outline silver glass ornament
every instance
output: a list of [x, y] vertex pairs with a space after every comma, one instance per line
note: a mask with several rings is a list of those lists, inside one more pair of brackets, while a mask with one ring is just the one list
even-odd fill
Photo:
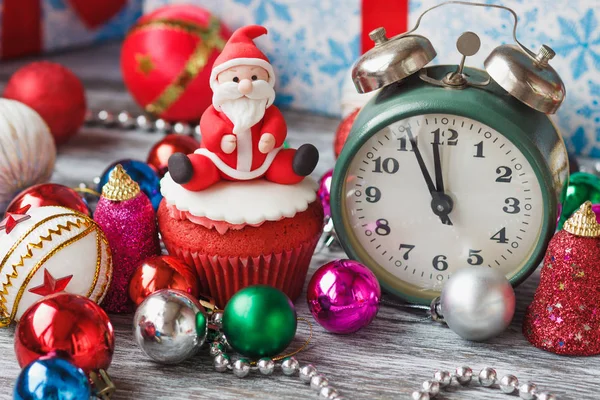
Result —
[[245, 359], [239, 359], [234, 362], [233, 368], [233, 372], [237, 377], [242, 378], [246, 377], [250, 372], [250, 363]]
[[274, 371], [275, 366], [275, 362], [272, 359], [268, 358], [262, 358], [257, 362], [257, 366], [262, 375], [271, 375]]
[[458, 382], [462, 385], [467, 385], [471, 382], [472, 378], [473, 372], [471, 368], [466, 366], [464, 366], [456, 368], [455, 375]]
[[466, 340], [480, 341], [487, 340], [503, 332], [511, 323], [515, 310], [515, 296], [513, 288], [505, 276], [498, 271], [490, 268], [484, 268], [468, 267], [455, 272], [443, 288], [439, 302], [443, 319], [450, 329]]
[[138, 128], [143, 130], [145, 131], [149, 131], [153, 128], [153, 124], [151, 120], [145, 115], [140, 115], [136, 117], [136, 124]]
[[414, 391], [411, 396], [412, 400], [430, 400], [430, 396], [427, 392], [423, 391]]
[[101, 123], [106, 126], [110, 126], [116, 123], [116, 119], [113, 113], [107, 110], [100, 110], [97, 115], [97, 120]]
[[223, 314], [222, 312], [216, 312], [212, 314], [211, 320], [213, 324], [219, 328], [223, 327], [222, 326]]
[[165, 133], [170, 131], [172, 130], [172, 126], [170, 122], [163, 120], [165, 119], [158, 119], [154, 121], [154, 126], [157, 131]]
[[206, 339], [207, 329], [197, 329], [196, 322], [197, 313], [203, 313], [206, 322], [206, 316], [203, 308], [195, 298], [185, 292], [169, 289], [165, 289], [154, 293], [146, 298], [137, 308], [133, 321], [133, 331], [136, 342], [147, 355], [156, 362], [167, 364], [174, 364], [179, 363], [195, 355]]
[[213, 365], [216, 371], [219, 372], [226, 372], [231, 362], [230, 357], [226, 354], [220, 354], [216, 356], [215, 357], [213, 361]]
[[224, 349], [225, 346], [222, 344], [218, 342], [214, 342], [210, 344], [209, 351], [210, 356], [214, 357], [218, 355], [219, 354], [223, 353]]
[[497, 378], [497, 374], [495, 370], [492, 368], [486, 367], [480, 371], [478, 379], [480, 384], [485, 387], [489, 387], [495, 384]]
[[499, 386], [502, 392], [507, 394], [511, 394], [515, 391], [516, 391], [519, 385], [518, 379], [513, 375], [508, 374], [510, 375], [507, 375], [503, 376], [499, 382]]
[[134, 127], [135, 125], [135, 121], [132, 115], [127, 111], [121, 111], [117, 116], [117, 120], [120, 126], [124, 129], [130, 129]]
[[434, 374], [434, 380], [438, 382], [439, 382], [440, 386], [444, 387], [448, 386], [451, 382], [451, 376], [449, 372], [445, 371], [436, 371]]
[[537, 395], [537, 400], [557, 400], [557, 397], [554, 395], [547, 392], [542, 392]]
[[338, 394], [339, 394], [337, 390], [335, 388], [328, 386], [322, 387], [319, 393], [321, 397], [332, 400], [337, 399]]
[[286, 357], [282, 362], [281, 366], [282, 370], [285, 375], [290, 376], [294, 375], [299, 369], [299, 363], [295, 357]]
[[319, 374], [318, 375], [314, 375], [311, 379], [310, 384], [311, 388], [317, 390], [321, 388], [329, 385], [328, 379], [324, 376]]
[[428, 393], [433, 396], [436, 396], [440, 391], [440, 384], [438, 381], [432, 380], [428, 380], [422, 383], [422, 389]]
[[300, 378], [303, 382], [308, 383], [310, 383], [313, 376], [317, 375], [318, 371], [317, 370], [311, 363], [300, 368], [299, 373]]
[[527, 383], [521, 384], [519, 387], [519, 397], [522, 399], [527, 400], [531, 400], [535, 399], [537, 390], [537, 386], [533, 383], [529, 382]]
[[190, 135], [192, 132], [192, 128], [189, 124], [180, 122], [178, 122], [173, 125], [173, 129], [174, 133], [186, 135]]

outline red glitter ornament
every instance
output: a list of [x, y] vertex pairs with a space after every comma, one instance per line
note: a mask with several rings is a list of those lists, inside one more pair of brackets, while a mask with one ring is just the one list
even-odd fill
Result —
[[335, 158], [339, 157], [340, 154], [350, 132], [353, 124], [357, 116], [361, 109], [357, 107], [355, 110], [342, 120], [338, 127], [336, 131], [334, 142], [334, 148]]
[[62, 292], [47, 296], [32, 305], [22, 316], [15, 332], [15, 352], [19, 365], [23, 367], [43, 356], [53, 352], [68, 355], [73, 364], [82, 369], [87, 373], [101, 369], [107, 369], [111, 362], [114, 350], [114, 337], [113, 328], [109, 319], [105, 312], [92, 301], [82, 296]]
[[40, 184], [28, 188], [19, 193], [12, 201], [7, 208], [7, 213], [14, 212], [23, 207], [28, 205], [34, 208], [45, 206], [60, 206], [72, 209], [88, 216], [92, 216], [86, 203], [80, 195], [75, 190], [63, 185], [52, 183]]
[[63, 144], [71, 137], [75, 135], [84, 122], [86, 110], [86, 101], [84, 87], [78, 77], [67, 68], [59, 64], [45, 61], [31, 63], [17, 70], [8, 81], [3, 96], [24, 103], [39, 113], [49, 127], [57, 145]]
[[209, 78], [213, 64], [231, 33], [225, 26], [208, 11], [200, 7], [189, 5], [168, 5], [142, 17], [132, 29], [124, 41], [121, 53], [121, 67], [125, 84], [137, 102], [148, 112], [168, 120], [187, 121], [198, 121], [206, 108], [212, 103], [212, 92], [209, 85]]
[[111, 172], [108, 182], [103, 186], [102, 195], [99, 201], [93, 218], [103, 230], [108, 240], [113, 255], [113, 278], [108, 292], [102, 304], [103, 308], [110, 312], [123, 313], [132, 312], [135, 307], [128, 295], [128, 286], [132, 275], [141, 261], [153, 256], [160, 254], [160, 248], [155, 214], [151, 203], [147, 196], [141, 191], [139, 185], [129, 177], [119, 163]]
[[523, 328], [524, 334], [533, 345], [544, 350], [564, 355], [590, 356], [600, 354], [600, 278], [600, 224], [598, 224], [589, 200], [565, 222], [563, 229], [554, 235], [548, 247], [541, 272], [540, 283], [533, 300], [526, 313]]
[[161, 289], [174, 289], [183, 291], [191, 295], [195, 298], [199, 298], [199, 286], [196, 271], [175, 257], [165, 255], [161, 255], [144, 260], [137, 268], [131, 278], [129, 286], [129, 296], [134, 303], [138, 305], [149, 295]]
[[191, 154], [200, 147], [199, 142], [189, 136], [178, 134], [171, 134], [166, 136], [152, 147], [148, 154], [147, 163], [156, 171], [160, 178], [164, 176], [168, 169], [168, 158], [175, 153]]

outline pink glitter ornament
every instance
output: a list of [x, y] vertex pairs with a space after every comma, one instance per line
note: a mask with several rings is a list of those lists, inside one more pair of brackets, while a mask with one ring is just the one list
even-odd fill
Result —
[[367, 267], [353, 260], [335, 260], [319, 268], [310, 280], [307, 290], [307, 299], [309, 308], [316, 322], [330, 332], [344, 334], [353, 333], [370, 324], [378, 312], [381, 295], [380, 285], [376, 277]]
[[154, 211], [151, 203], [147, 196], [141, 191], [138, 184], [129, 177], [121, 165], [117, 165], [110, 174], [109, 180], [102, 190], [102, 194], [93, 217], [105, 233], [112, 250], [114, 271], [112, 283], [102, 305], [105, 310], [109, 312], [124, 313], [133, 312], [135, 306], [128, 296], [128, 286], [132, 275], [140, 262], [149, 257], [160, 254], [160, 249], [157, 226]]
[[319, 188], [317, 193], [320, 200], [323, 206], [325, 217], [331, 217], [330, 202], [330, 193], [331, 185], [333, 170], [329, 170], [329, 171], [325, 173], [322, 177], [319, 182]]

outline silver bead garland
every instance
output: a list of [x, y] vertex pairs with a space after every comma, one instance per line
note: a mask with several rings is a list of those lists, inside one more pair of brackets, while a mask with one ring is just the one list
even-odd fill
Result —
[[[300, 380], [308, 385], [318, 393], [321, 398], [332, 400], [346, 400], [338, 391], [338, 390], [331, 386], [328, 379], [324, 375], [319, 373], [313, 364], [300, 365], [299, 361], [294, 356], [286, 357], [279, 362], [267, 357], [259, 359], [254, 365], [242, 356], [234, 360], [225, 352], [228, 347], [224, 335], [219, 335], [210, 345], [209, 352], [213, 359], [213, 365], [216, 371], [224, 373], [230, 370], [239, 378], [243, 378], [249, 375], [253, 371], [257, 371], [264, 376], [268, 376], [273, 374], [275, 370], [280, 369], [285, 376], [299, 376]], [[214, 313], [211, 319], [212, 325], [217, 325], [223, 316], [218, 313]]]
[[[506, 394], [518, 393], [520, 398], [526, 400], [557, 400], [556, 396], [547, 392], [539, 392], [537, 386], [531, 382], [520, 384], [516, 376], [508, 374], [498, 380], [496, 371], [493, 368], [487, 367], [482, 369], [478, 375], [478, 381], [481, 386], [490, 388], [499, 389]], [[456, 369], [453, 374], [447, 371], [435, 371], [433, 380], [428, 380], [423, 383], [421, 389], [413, 392], [410, 399], [417, 400], [429, 400], [435, 398], [440, 392], [444, 388], [451, 386], [467, 386], [472, 381], [473, 373], [471, 368], [464, 366]], [[452, 384], [456, 381], [456, 385]]]

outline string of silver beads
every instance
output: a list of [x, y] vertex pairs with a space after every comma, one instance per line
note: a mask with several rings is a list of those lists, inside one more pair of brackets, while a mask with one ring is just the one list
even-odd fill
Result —
[[145, 114], [141, 114], [136, 116], [127, 111], [123, 111], [116, 113], [103, 109], [95, 111], [88, 110], [86, 114], [85, 123], [88, 126], [101, 126], [106, 129], [120, 129], [127, 130], [138, 129], [150, 133], [174, 133], [186, 135], [193, 135], [197, 140], [200, 136], [199, 125], [193, 125], [186, 122], [177, 122], [173, 124], [163, 119], [154, 119]]
[[[493, 368], [487, 367], [481, 370], [478, 376], [478, 381], [480, 385], [484, 387], [500, 389], [504, 394], [512, 394], [517, 393], [521, 399], [528, 400], [557, 400], [556, 396], [547, 392], [539, 392], [537, 386], [531, 382], [520, 384], [516, 376], [510, 374], [503, 376], [499, 381], [496, 372]], [[472, 381], [473, 373], [471, 368], [464, 366], [456, 369], [454, 373], [446, 371], [436, 371], [432, 380], [428, 380], [423, 383], [421, 389], [413, 392], [411, 396], [412, 400], [428, 400], [436, 397], [442, 389], [450, 386], [454, 380], [460, 385], [467, 386]]]
[[[239, 378], [246, 378], [251, 372], [256, 371], [265, 376], [272, 375], [276, 370], [280, 369], [285, 376], [299, 376], [300, 380], [307, 384], [323, 398], [331, 400], [346, 400], [334, 387], [329, 384], [329, 380], [324, 375], [319, 373], [315, 366], [311, 364], [301, 365], [297, 359], [292, 356], [284, 358], [280, 361], [276, 361], [270, 358], [260, 358], [254, 366], [249, 360], [242, 357], [234, 359], [225, 352], [231, 349], [225, 337], [222, 333], [209, 345], [209, 352], [213, 359], [213, 365], [216, 371], [223, 373], [230, 371]], [[222, 313], [215, 313], [212, 318], [212, 323], [219, 328], [222, 318]]]

